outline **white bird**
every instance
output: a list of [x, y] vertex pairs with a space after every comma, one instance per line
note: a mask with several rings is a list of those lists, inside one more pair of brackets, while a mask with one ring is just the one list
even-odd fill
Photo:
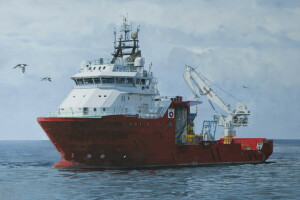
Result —
[[243, 88], [249, 88], [247, 86], [243, 85]]
[[26, 64], [19, 64], [15, 66], [14, 69], [18, 68], [22, 68], [22, 72], [25, 73], [25, 67], [29, 65]]
[[42, 80], [40, 81], [47, 81], [52, 82], [51, 78], [49, 77], [45, 77], [40, 79]]

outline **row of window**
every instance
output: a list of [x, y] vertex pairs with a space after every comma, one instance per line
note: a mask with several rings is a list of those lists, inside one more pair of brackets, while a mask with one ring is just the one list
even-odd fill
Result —
[[[103, 95], [103, 97], [107, 97], [107, 95]], [[73, 98], [77, 97], [75, 96], [74, 94]], [[99, 97], [102, 97], [100, 94]], [[82, 96], [85, 97], [85, 95]]]
[[[97, 68], [100, 72], [102, 70], [100, 69], [105, 70], [106, 68], [106, 66], [101, 67], [100, 65], [100, 67], [96, 68], [98, 67], [89, 67], [88, 70], [97, 70]], [[122, 71], [122, 68], [120, 67], [116, 67], [114, 71]], [[87, 66], [89, 66], [88, 64]]]
[[[105, 70], [106, 66], [102, 66], [104, 67], [102, 69]], [[92, 70], [92, 67], [89, 67], [89, 70]], [[97, 67], [94, 67], [93, 70], [96, 70]], [[101, 70], [101, 67], [101, 66], [97, 69], [100, 70]]]
[[99, 84], [119, 84], [142, 85], [148, 85], [150, 84], [150, 80], [148, 79], [139, 79], [120, 77], [101, 77], [97, 78], [82, 78], [74, 79], [76, 85], [80, 85]]

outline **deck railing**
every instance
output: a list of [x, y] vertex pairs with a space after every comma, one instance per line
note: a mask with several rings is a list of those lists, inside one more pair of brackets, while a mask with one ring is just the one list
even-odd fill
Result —
[[88, 118], [88, 117], [95, 118], [100, 118], [104, 116], [116, 115], [133, 116], [137, 116], [140, 118], [157, 118], [162, 117], [162, 115], [157, 113], [145, 113], [141, 114], [133, 113], [126, 113], [108, 112], [100, 112], [102, 113], [96, 112], [87, 112], [79, 111], [75, 112], [67, 111], [57, 111], [53, 112], [49, 112], [48, 114], [48, 117], [79, 117]]
[[[102, 58], [98, 59], [97, 59], [90, 62], [93, 65], [98, 65], [107, 64], [111, 64], [112, 59]], [[125, 65], [134, 64], [134, 62], [129, 62], [125, 60], [121, 59], [117, 59], [115, 62], [115, 64]]]

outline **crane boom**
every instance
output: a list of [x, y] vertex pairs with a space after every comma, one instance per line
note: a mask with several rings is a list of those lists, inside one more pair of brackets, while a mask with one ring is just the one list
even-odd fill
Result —
[[[228, 113], [230, 113], [230, 111], [223, 101], [216, 95], [213, 91], [205, 82], [195, 71], [194, 68], [190, 67], [191, 66], [186, 66], [186, 72], [184, 76], [185, 79], [191, 89], [191, 85], [192, 85], [191, 79], [194, 80], [195, 83], [199, 89], [201, 95], [205, 95], [207, 98], [207, 99], [216, 104]], [[193, 92], [195, 96], [198, 96], [195, 89], [191, 91]]]
[[185, 75], [184, 73], [184, 78], [186, 82], [195, 96], [195, 98], [199, 98], [198, 94], [197, 94], [196, 90], [193, 85], [192, 82], [191, 78], [190, 71], [186, 71]]

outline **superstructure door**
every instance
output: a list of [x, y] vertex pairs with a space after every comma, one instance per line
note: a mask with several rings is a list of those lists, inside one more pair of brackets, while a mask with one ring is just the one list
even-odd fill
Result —
[[182, 144], [182, 136], [187, 134], [187, 116], [188, 112], [187, 107], [176, 107], [175, 110], [175, 143], [178, 144]]

